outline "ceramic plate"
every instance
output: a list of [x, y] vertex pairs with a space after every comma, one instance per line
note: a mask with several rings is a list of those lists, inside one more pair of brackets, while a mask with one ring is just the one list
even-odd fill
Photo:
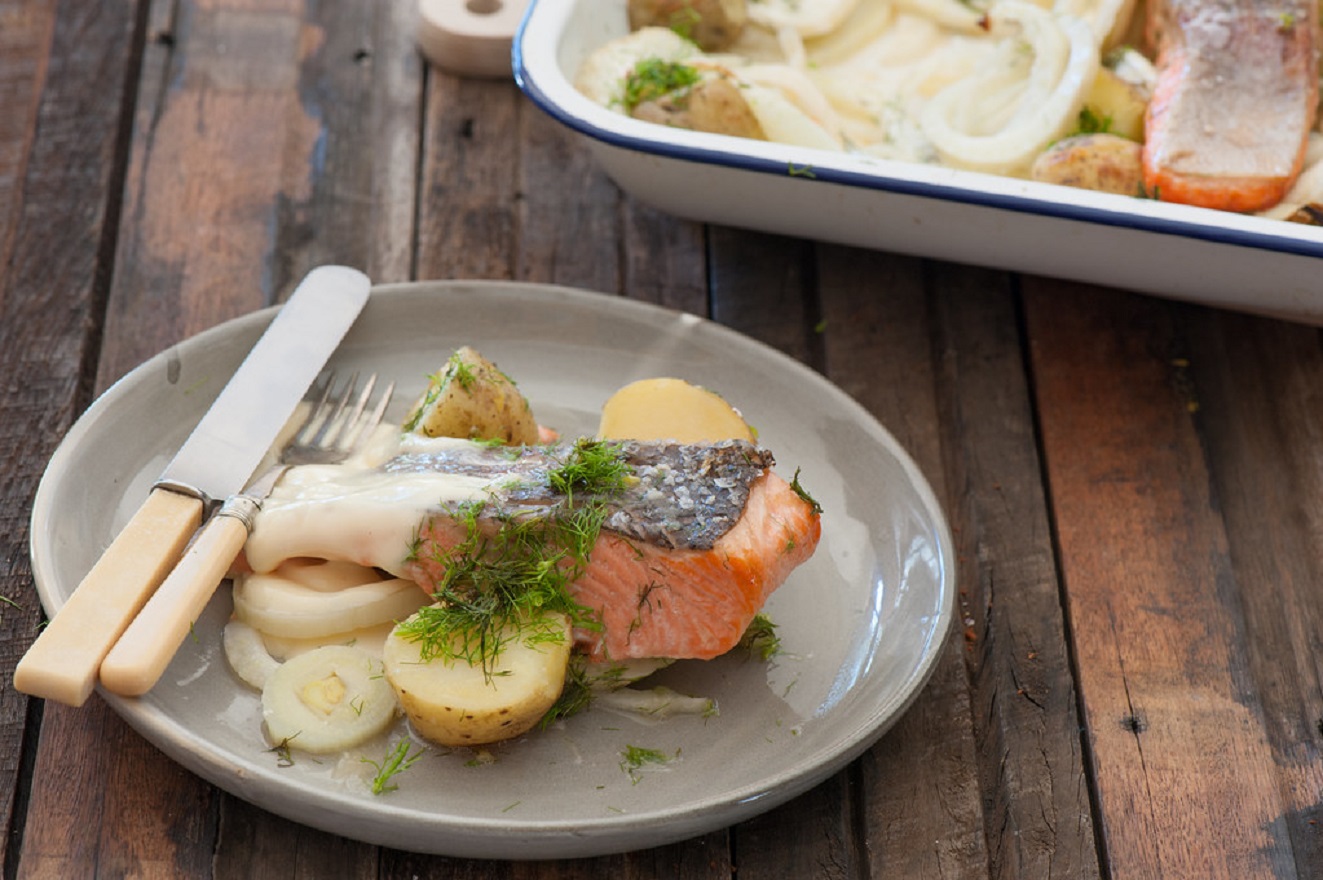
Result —
[[[603, 295], [547, 286], [489, 282], [379, 286], [331, 362], [338, 370], [371, 369], [399, 380], [407, 404], [458, 345], [471, 343], [517, 380], [541, 421], [571, 436], [595, 431], [599, 407], [613, 390], [632, 379], [671, 374], [712, 387], [740, 406], [787, 474], [801, 469], [801, 482], [825, 508], [823, 538], [816, 555], [773, 596], [766, 610], [781, 629], [783, 652], [769, 664], [736, 656], [673, 665], [661, 679], [679, 691], [716, 698], [719, 715], [647, 720], [598, 708], [482, 754], [432, 749], [383, 796], [369, 793], [372, 769], [355, 755], [338, 761], [299, 757], [286, 767], [262, 740], [258, 696], [232, 676], [220, 651], [220, 630], [230, 611], [229, 590], [221, 589], [157, 688], [141, 699], [106, 698], [115, 711], [174, 760], [232, 794], [293, 820], [355, 839], [407, 850], [469, 857], [538, 858], [596, 855], [663, 844], [721, 828], [771, 808], [812, 787], [862, 752], [906, 710], [933, 667], [952, 620], [954, 568], [950, 540], [940, 509], [917, 469], [891, 436], [848, 396], [811, 370], [746, 337], [694, 316]], [[274, 314], [268, 309], [219, 326], [157, 356], [114, 385], [80, 418], [53, 457], [37, 493], [32, 520], [34, 574], [47, 613], [54, 613], [131, 513]], [[621, 754], [629, 746], [661, 751], [673, 759], [643, 774], [626, 773]]]
[[684, 217], [782, 234], [1070, 279], [1323, 324], [1323, 295], [1317, 282], [1323, 262], [1323, 228], [936, 166], [724, 136], [641, 122], [591, 102], [573, 87], [574, 76], [585, 58], [603, 44], [628, 32], [625, 3], [615, 0], [533, 0], [512, 45], [515, 80], [534, 103], [585, 141], [608, 176], [639, 200]]

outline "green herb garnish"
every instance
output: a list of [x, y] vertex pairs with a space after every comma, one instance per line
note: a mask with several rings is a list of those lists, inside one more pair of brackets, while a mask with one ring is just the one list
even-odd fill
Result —
[[374, 761], [362, 756], [362, 761], [374, 767], [377, 771], [372, 783], [371, 790], [374, 795], [380, 795], [395, 790], [399, 787], [391, 781], [394, 777], [408, 769], [425, 754], [426, 750], [422, 748], [416, 753], [411, 753], [412, 743], [406, 739], [401, 739], [380, 763]]
[[[515, 638], [529, 645], [564, 640], [564, 632], [549, 612], [565, 613], [575, 626], [593, 628], [601, 625], [571, 597], [568, 587], [582, 574], [607, 514], [603, 499], [620, 491], [633, 474], [619, 446], [585, 439], [571, 448], [565, 459], [547, 471], [547, 487], [561, 498], [539, 514], [495, 512], [482, 501], [459, 504], [449, 511], [465, 532], [465, 538], [448, 548], [438, 548], [433, 560], [441, 574], [432, 593], [438, 604], [421, 609], [397, 627], [402, 637], [420, 643], [421, 660], [463, 661], [492, 675], [496, 657]], [[411, 549], [415, 559], [420, 548]]]
[[1111, 131], [1113, 121], [1110, 115], [1106, 116], [1100, 116], [1090, 106], [1085, 106], [1079, 111], [1077, 134], [1088, 134], [1107, 133]]
[[626, 745], [625, 749], [621, 752], [622, 760], [620, 766], [630, 777], [635, 785], [641, 778], [640, 771], [647, 765], [661, 765], [669, 762], [671, 757], [658, 750], [630, 745]]
[[777, 626], [770, 618], [763, 613], [758, 613], [753, 619], [740, 639], [739, 645], [752, 655], [764, 661], [768, 661], [781, 652], [780, 638], [776, 633]]
[[824, 511], [821, 506], [803, 487], [799, 481], [800, 469], [797, 468], [793, 476], [789, 487], [803, 500], [810, 505], [813, 513], [819, 515]]
[[626, 113], [632, 113], [639, 104], [654, 100], [675, 92], [687, 91], [700, 81], [701, 75], [697, 69], [690, 65], [653, 57], [640, 60], [626, 76], [621, 101]]

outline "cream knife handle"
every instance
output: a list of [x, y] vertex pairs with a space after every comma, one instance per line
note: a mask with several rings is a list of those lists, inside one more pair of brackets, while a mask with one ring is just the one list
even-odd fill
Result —
[[92, 693], [103, 659], [144, 603], [174, 565], [201, 522], [203, 504], [200, 499], [156, 487], [16, 665], [13, 686], [23, 693], [80, 707]]
[[208, 523], [171, 573], [116, 643], [100, 667], [100, 683], [110, 692], [124, 696], [136, 696], [146, 693], [156, 684], [243, 547], [249, 532], [248, 522], [228, 510], [236, 499], [231, 499]]

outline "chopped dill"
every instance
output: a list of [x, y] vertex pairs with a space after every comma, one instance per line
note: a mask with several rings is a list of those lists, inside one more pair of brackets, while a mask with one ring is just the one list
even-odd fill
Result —
[[739, 645], [751, 655], [765, 662], [770, 660], [782, 651], [780, 639], [776, 632], [777, 626], [765, 613], [757, 613], [740, 639]]
[[797, 468], [790, 484], [791, 489], [803, 500], [811, 506], [813, 514], [821, 514], [823, 509], [819, 503], [805, 490], [799, 481], [800, 469]]
[[473, 365], [466, 361], [459, 350], [451, 354], [442, 370], [428, 376], [428, 387], [424, 395], [402, 425], [402, 430], [406, 433], [417, 432], [430, 408], [454, 382], [464, 391], [469, 392], [480, 379]]
[[539, 729], [545, 730], [558, 720], [570, 717], [588, 709], [592, 701], [593, 693], [589, 684], [581, 655], [573, 655], [569, 665], [561, 694], [538, 722]]
[[548, 473], [548, 482], [552, 489], [565, 496], [568, 504], [573, 505], [575, 491], [593, 495], [604, 495], [617, 493], [624, 489], [633, 470], [624, 457], [618, 444], [585, 438], [577, 441], [571, 449], [565, 461]]
[[1089, 134], [1108, 133], [1112, 130], [1113, 121], [1110, 115], [1099, 116], [1095, 109], [1085, 105], [1079, 112], [1077, 134]]
[[647, 765], [661, 765], [669, 762], [671, 757], [660, 751], [654, 749], [630, 745], [626, 745], [625, 749], [621, 752], [622, 759], [619, 766], [630, 776], [632, 783], [637, 784], [641, 778], [640, 771]]
[[694, 31], [696, 26], [702, 24], [702, 14], [686, 3], [669, 16], [666, 23], [668, 28], [679, 36], [691, 42], [695, 42]]
[[394, 777], [408, 769], [427, 752], [423, 747], [416, 753], [411, 753], [412, 743], [407, 739], [401, 739], [381, 762], [375, 762], [364, 756], [361, 760], [375, 768], [377, 772], [372, 782], [371, 790], [374, 795], [380, 795], [395, 790], [399, 787], [391, 781]]
[[[434, 560], [442, 573], [433, 588], [434, 605], [423, 608], [398, 626], [402, 637], [420, 643], [421, 660], [463, 661], [492, 673], [497, 656], [513, 639], [532, 644], [564, 639], [564, 633], [552, 612], [564, 613], [579, 628], [600, 626], [570, 595], [568, 586], [582, 574], [607, 514], [601, 497], [618, 492], [633, 473], [619, 447], [598, 441], [580, 441], [547, 476], [548, 486], [563, 497], [543, 513], [520, 515], [489, 511], [485, 501], [467, 502], [455, 506], [449, 511], [466, 536], [449, 548], [437, 548]], [[576, 505], [575, 492], [590, 497]]]
[[656, 57], [651, 57], [639, 61], [625, 78], [622, 104], [626, 113], [631, 113], [639, 104], [654, 100], [670, 93], [689, 90], [701, 80], [701, 74], [693, 66]]
[[287, 737], [267, 751], [276, 755], [277, 763], [277, 767], [284, 768], [290, 767], [294, 765], [290, 740], [298, 735], [296, 733], [293, 737]]

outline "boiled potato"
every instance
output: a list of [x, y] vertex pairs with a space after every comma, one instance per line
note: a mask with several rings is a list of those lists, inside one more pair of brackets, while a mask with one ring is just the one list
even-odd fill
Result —
[[613, 394], [603, 406], [598, 434], [604, 440], [671, 440], [683, 443], [712, 442], [729, 439], [754, 440], [754, 434], [739, 412], [716, 393], [676, 378], [663, 377], [640, 380], [625, 386]]
[[651, 26], [665, 27], [692, 41], [705, 51], [717, 51], [727, 49], [740, 35], [747, 21], [746, 0], [628, 0], [627, 11], [630, 30], [636, 30]]
[[1096, 118], [1107, 122], [1107, 132], [1135, 141], [1142, 141], [1144, 137], [1144, 123], [1149, 94], [1142, 86], [1124, 79], [1112, 69], [1104, 67], [1099, 69], [1093, 85], [1086, 96], [1084, 105]]
[[464, 746], [487, 744], [513, 738], [533, 728], [558, 699], [564, 686], [572, 642], [571, 623], [563, 613], [548, 612], [545, 619], [563, 638], [546, 638], [540, 621], [537, 640], [521, 638], [530, 624], [511, 624], [503, 634], [510, 637], [488, 668], [459, 659], [448, 661], [439, 657], [423, 661], [421, 642], [407, 638], [398, 627], [386, 641], [384, 649], [385, 674], [408, 718], [420, 735], [441, 745]]
[[510, 445], [535, 444], [538, 440], [538, 427], [528, 401], [517, 389], [513, 381], [473, 348], [466, 346], [459, 349], [451, 356], [442, 370], [433, 376], [427, 390], [414, 405], [404, 423], [404, 430], [432, 437], [450, 437], [468, 439], [498, 440]]
[[669, 91], [634, 105], [632, 115], [637, 119], [678, 128], [762, 140], [767, 139], [762, 126], [745, 98], [740, 86], [728, 76], [715, 72], [707, 72], [691, 86]]
[[1088, 134], [1065, 138], [1049, 147], [1035, 160], [1030, 173], [1034, 180], [1087, 189], [1138, 197], [1143, 191], [1142, 146], [1136, 142], [1110, 134]]

